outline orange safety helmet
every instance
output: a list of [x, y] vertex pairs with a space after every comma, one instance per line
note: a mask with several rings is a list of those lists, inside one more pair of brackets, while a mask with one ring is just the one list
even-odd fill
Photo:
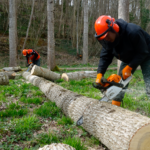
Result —
[[27, 51], [29, 50], [25, 49], [22, 51], [22, 52], [25, 57], [27, 55]]
[[103, 15], [101, 16], [96, 20], [95, 25], [95, 29], [96, 33], [95, 36], [98, 40], [102, 40], [107, 36], [108, 32], [109, 31], [113, 29], [114, 30], [118, 33], [119, 31], [119, 26], [115, 23], [115, 19], [114, 18], [110, 18], [112, 17], [110, 16]]

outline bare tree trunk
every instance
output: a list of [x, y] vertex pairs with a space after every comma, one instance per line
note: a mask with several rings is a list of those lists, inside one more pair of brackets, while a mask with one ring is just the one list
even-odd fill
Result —
[[29, 22], [26, 34], [26, 36], [23, 46], [22, 50], [23, 49], [24, 49], [26, 45], [26, 43], [28, 36], [29, 31], [32, 20], [33, 15], [34, 7], [35, 0], [33, 0], [32, 3], [32, 8]]
[[9, 0], [9, 66], [13, 67], [17, 66], [17, 25], [16, 10], [16, 0]]
[[77, 35], [76, 40], [77, 40], [76, 45], [76, 51], [78, 55], [79, 53], [79, 47], [78, 36], [78, 32], [79, 18], [79, 0], [77, 0], [77, 18], [76, 25], [77, 23], [76, 30], [76, 37]]
[[58, 35], [59, 39], [61, 35], [61, 31], [63, 20], [62, 21], [63, 15], [63, 10], [64, 2], [65, 1], [61, 0], [61, 14], [60, 19], [59, 30]]
[[48, 69], [53, 70], [55, 67], [55, 47], [54, 32], [54, 1], [52, 0], [47, 0], [47, 12], [48, 28], [48, 44], [47, 49], [48, 47], [47, 51], [48, 49], [47, 61]]
[[87, 64], [88, 62], [88, 0], [86, 0], [82, 3], [84, 3], [84, 24], [83, 39], [83, 64]]
[[[119, 0], [118, 3], [118, 18], [121, 18], [126, 21], [129, 22], [129, 0]], [[117, 62], [118, 66], [117, 73], [119, 73], [119, 70], [121, 62], [119, 59]]]

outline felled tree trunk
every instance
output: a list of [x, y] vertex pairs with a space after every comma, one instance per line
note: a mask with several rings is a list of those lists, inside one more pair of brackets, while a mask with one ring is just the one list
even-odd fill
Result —
[[22, 75], [34, 85], [38, 86], [43, 93], [51, 100], [56, 103], [57, 106], [61, 108], [64, 114], [72, 118], [76, 122], [83, 114], [83, 123], [82, 125], [85, 130], [97, 138], [105, 145], [111, 150], [149, 150], [150, 146], [150, 118], [143, 116], [139, 114], [105, 102], [99, 102], [98, 100], [90, 98], [77, 94], [51, 82], [39, 77], [30, 75], [31, 74], [27, 72]]
[[79, 80], [85, 78], [92, 77], [96, 78], [96, 76], [97, 72], [95, 71], [81, 71], [77, 72], [65, 73], [62, 74], [61, 78], [65, 80], [65, 81], [74, 80]]
[[46, 145], [42, 148], [37, 149], [39, 150], [74, 150], [76, 149], [66, 144], [60, 143], [53, 143], [50, 145]]
[[16, 67], [6, 67], [2, 69], [5, 71], [13, 71], [18, 72], [16, 71], [21, 71], [21, 70], [20, 66]]
[[4, 72], [0, 72], [0, 85], [8, 85], [9, 83], [9, 79], [8, 75]]
[[44, 68], [34, 65], [31, 71], [31, 75], [36, 75], [40, 77], [42, 77], [46, 79], [54, 81], [55, 80], [60, 79], [60, 74], [54, 72], [49, 70], [49, 69]]

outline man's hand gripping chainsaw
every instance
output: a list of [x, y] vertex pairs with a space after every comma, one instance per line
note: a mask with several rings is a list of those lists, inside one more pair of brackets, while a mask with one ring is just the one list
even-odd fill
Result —
[[[101, 83], [103, 83], [103, 86], [99, 84], [95, 83], [93, 83], [93, 87], [98, 89], [102, 92], [104, 96], [98, 101], [103, 101], [108, 102], [109, 100], [113, 100], [125, 87], [130, 81], [132, 79], [132, 75], [130, 76], [125, 80], [123, 80], [121, 76], [114, 74], [111, 75], [111, 76], [106, 79], [103, 76], [101, 79]], [[83, 114], [78, 120], [76, 124], [79, 125], [83, 124]]]

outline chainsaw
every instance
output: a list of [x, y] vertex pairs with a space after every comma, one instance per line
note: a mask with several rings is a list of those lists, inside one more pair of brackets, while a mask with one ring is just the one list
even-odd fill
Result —
[[29, 64], [29, 66], [26, 72], [32, 71], [31, 70], [34, 65], [34, 63], [30, 63], [32, 64]]
[[[114, 99], [126, 86], [130, 81], [132, 78], [132, 76], [130, 76], [125, 80], [123, 80], [121, 76], [113, 74], [113, 75], [117, 76], [118, 80], [118, 82], [114, 82], [114, 80], [109, 81], [109, 77], [108, 79], [106, 79], [103, 77], [102, 76], [101, 83], [106, 85], [106, 84], [109, 86], [103, 86], [99, 84], [95, 83], [92, 84], [94, 88], [100, 89], [99, 90], [102, 92], [104, 96], [98, 101], [103, 102], [101, 101], [106, 102], [107, 102]], [[83, 124], [83, 114], [78, 120], [76, 123], [77, 126], [78, 124], [78, 126]], [[112, 76], [111, 74], [110, 78]]]

